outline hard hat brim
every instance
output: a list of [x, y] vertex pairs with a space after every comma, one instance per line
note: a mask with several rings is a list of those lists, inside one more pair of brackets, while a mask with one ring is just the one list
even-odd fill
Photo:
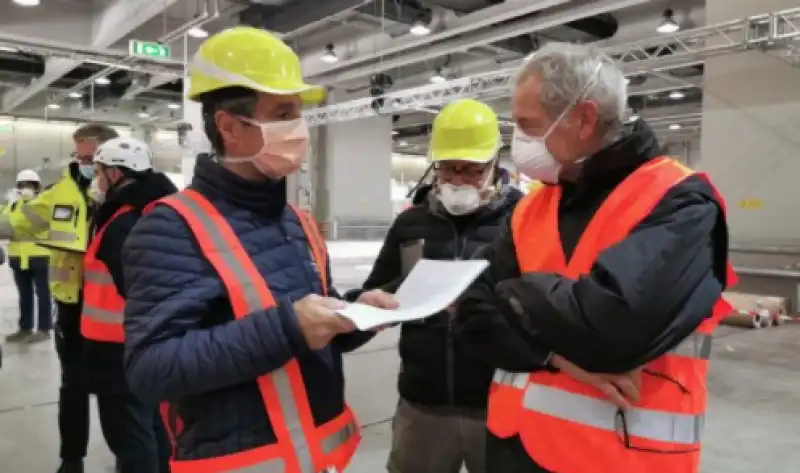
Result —
[[444, 152], [431, 153], [431, 159], [434, 162], [449, 161], [462, 161], [476, 163], [489, 163], [495, 159], [497, 155], [496, 151], [489, 151], [470, 149], [455, 149]]

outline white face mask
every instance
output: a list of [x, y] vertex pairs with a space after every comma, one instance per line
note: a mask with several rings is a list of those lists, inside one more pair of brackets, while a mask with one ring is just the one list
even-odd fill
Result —
[[546, 143], [547, 139], [556, 127], [567, 115], [572, 108], [584, 98], [594, 83], [602, 67], [602, 61], [596, 67], [586, 86], [579, 96], [561, 112], [541, 138], [532, 136], [527, 134], [517, 126], [513, 133], [511, 148], [511, 156], [518, 172], [524, 174], [532, 179], [551, 184], [557, 184], [562, 167], [547, 147]]
[[483, 193], [487, 189], [493, 173], [491, 170], [483, 180], [484, 184], [480, 188], [470, 185], [465, 184], [461, 185], [456, 185], [449, 183], [440, 184], [438, 198], [449, 214], [457, 216], [466, 215], [474, 212], [487, 203]]
[[19, 193], [20, 197], [27, 199], [33, 198], [35, 196], [35, 192], [33, 189], [29, 188], [24, 188], [19, 190]]
[[524, 174], [532, 179], [538, 180], [550, 184], [556, 184], [561, 170], [561, 166], [547, 148], [546, 143], [547, 138], [554, 127], [551, 127], [543, 137], [533, 137], [526, 134], [517, 126], [513, 133], [511, 148], [511, 156], [518, 172]]

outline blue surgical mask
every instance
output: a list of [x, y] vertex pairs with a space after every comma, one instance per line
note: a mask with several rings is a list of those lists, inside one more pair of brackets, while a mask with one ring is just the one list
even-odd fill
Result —
[[94, 178], [95, 174], [95, 170], [94, 165], [90, 164], [80, 164], [79, 167], [79, 171], [82, 176], [90, 180]]

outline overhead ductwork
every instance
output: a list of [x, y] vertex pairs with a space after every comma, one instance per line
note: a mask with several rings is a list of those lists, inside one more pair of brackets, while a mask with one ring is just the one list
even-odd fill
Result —
[[346, 17], [359, 7], [372, 3], [371, 0], [265, 0], [253, 2], [254, 4], [239, 14], [240, 24], [263, 28], [281, 35], [284, 40], [294, 39], [298, 35], [312, 31], [320, 26]]

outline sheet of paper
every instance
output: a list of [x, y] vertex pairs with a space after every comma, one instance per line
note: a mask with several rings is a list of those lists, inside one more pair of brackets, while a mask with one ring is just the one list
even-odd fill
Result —
[[381, 309], [358, 303], [352, 303], [338, 312], [351, 320], [361, 331], [383, 325], [423, 319], [443, 310], [455, 301], [488, 266], [488, 261], [482, 260], [447, 261], [421, 259], [415, 266], [395, 293], [395, 297], [399, 304], [398, 309], [392, 310]]

